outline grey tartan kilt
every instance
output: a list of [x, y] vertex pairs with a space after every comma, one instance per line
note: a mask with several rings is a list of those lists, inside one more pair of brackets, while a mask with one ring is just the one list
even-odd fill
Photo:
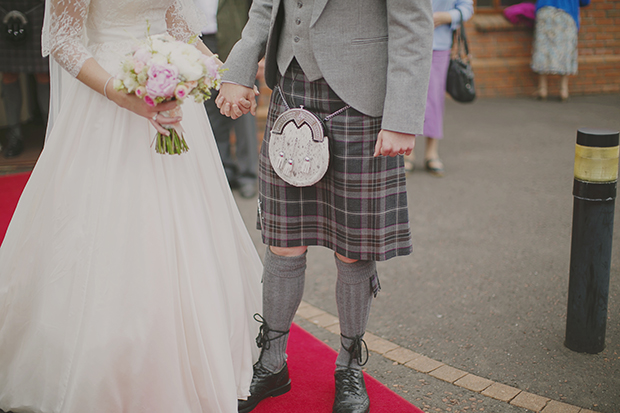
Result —
[[43, 23], [44, 9], [44, 1], [40, 0], [0, 0], [0, 8], [8, 12], [13, 10], [17, 10], [26, 14], [30, 24], [30, 28], [27, 39], [23, 42], [16, 43], [9, 40], [5, 37], [4, 30], [4, 26], [1, 22], [5, 15], [4, 11], [0, 10], [0, 48], [0, 72], [23, 73], [41, 73], [48, 72], [49, 68], [48, 58], [43, 58], [41, 50], [41, 35]]
[[[269, 160], [269, 148], [270, 130], [276, 119], [286, 108], [278, 92], [274, 90], [271, 98], [265, 134], [259, 157], [259, 187], [257, 228], [261, 230], [263, 243], [278, 247], [323, 246], [351, 259], [382, 261], [397, 256], [410, 254], [412, 250], [408, 213], [405, 175], [402, 156], [392, 157], [373, 157], [376, 139], [381, 127], [381, 118], [368, 117], [351, 108], [325, 122], [325, 134], [329, 137], [330, 153], [330, 165], [324, 177], [317, 184], [307, 187], [295, 187], [283, 181], [274, 171]], [[290, 107], [302, 106], [322, 119], [346, 105], [331, 89], [323, 79], [309, 82], [295, 60], [284, 76], [280, 77], [279, 84]]]

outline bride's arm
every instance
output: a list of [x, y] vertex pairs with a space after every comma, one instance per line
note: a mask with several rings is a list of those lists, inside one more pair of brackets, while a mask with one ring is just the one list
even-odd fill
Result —
[[43, 35], [49, 37], [49, 51], [53, 58], [66, 70], [80, 81], [97, 92], [107, 97], [118, 105], [150, 120], [160, 133], [169, 134], [169, 132], [159, 124], [173, 124], [181, 120], [177, 118], [167, 118], [163, 116], [158, 116], [156, 121], [152, 120], [157, 112], [173, 109], [176, 105], [176, 101], [151, 107], [135, 96], [116, 91], [112, 85], [110, 74], [97, 63], [83, 43], [84, 31], [84, 24], [88, 14], [90, 0], [51, 0], [48, 11], [49, 15], [49, 32]]
[[90, 53], [86, 48], [83, 42], [84, 36], [84, 23], [88, 14], [90, 0], [51, 0], [47, 10], [45, 18], [49, 23], [45, 22], [46, 29], [43, 34], [43, 41], [48, 44], [49, 51], [53, 58], [68, 72], [73, 76], [77, 77], [85, 61], [92, 57]]
[[[167, 10], [166, 19], [168, 32], [177, 40], [185, 42], [189, 41], [193, 36], [197, 36], [200, 32], [201, 26], [201, 19], [196, 16], [201, 16], [201, 12], [196, 8], [193, 2], [186, 0], [175, 0], [172, 6]], [[202, 41], [198, 40], [195, 45], [202, 53], [209, 57], [214, 55]], [[217, 59], [219, 67], [224, 63]]]
[[[202, 26], [202, 20], [199, 18], [202, 14], [196, 7], [192, 0], [175, 0], [173, 4], [167, 11], [166, 17], [168, 32], [177, 40], [186, 42], [199, 33]], [[255, 114], [257, 106], [256, 99], [240, 98], [238, 104], [244, 106], [248, 112]], [[208, 56], [214, 55], [204, 44], [202, 41], [197, 41], [196, 46], [201, 52]], [[243, 112], [235, 103], [230, 109], [238, 116], [242, 116]], [[260, 94], [258, 89], [255, 85], [253, 90], [255, 95]], [[223, 64], [221, 61], [217, 59], [220, 68]]]

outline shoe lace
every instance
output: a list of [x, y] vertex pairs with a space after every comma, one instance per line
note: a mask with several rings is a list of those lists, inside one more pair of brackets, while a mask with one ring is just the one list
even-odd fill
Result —
[[361, 386], [359, 380], [354, 376], [352, 371], [347, 371], [342, 374], [338, 388], [340, 393], [350, 395], [358, 395], [361, 391]]
[[348, 366], [350, 367], [353, 360], [356, 360], [360, 366], [364, 366], [367, 362], [369, 357], [369, 353], [368, 348], [366, 342], [362, 339], [363, 335], [358, 335], [354, 337], [348, 337], [341, 334], [342, 338], [347, 339], [352, 341], [350, 346], [347, 348], [341, 340], [341, 343], [344, 348], [350, 355]]
[[[266, 320], [260, 314], [256, 313], [253, 317], [257, 322], [261, 323], [259, 330], [258, 336], [256, 338], [256, 343], [258, 347], [264, 350], [269, 350], [271, 345], [270, 342], [284, 336], [290, 332], [290, 330], [284, 331], [274, 330], [270, 328]], [[263, 352], [262, 350], [259, 358], [259, 362], [262, 358]], [[278, 333], [270, 338], [269, 335], [271, 333]]]

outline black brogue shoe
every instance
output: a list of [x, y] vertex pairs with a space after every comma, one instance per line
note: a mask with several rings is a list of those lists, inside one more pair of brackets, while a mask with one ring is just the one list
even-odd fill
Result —
[[20, 130], [15, 130], [11, 128], [8, 133], [7, 138], [7, 143], [4, 155], [5, 158], [11, 158], [19, 156], [23, 152], [24, 148], [23, 140], [21, 134]]
[[335, 381], [336, 393], [332, 413], [365, 413], [369, 412], [370, 404], [362, 371], [352, 368], [338, 369], [335, 372]]
[[279, 372], [273, 373], [265, 368], [259, 362], [254, 365], [254, 372], [250, 387], [250, 395], [247, 400], [238, 400], [238, 409], [239, 413], [247, 413], [251, 411], [263, 400], [269, 397], [275, 397], [283, 394], [287, 392], [291, 389], [291, 382], [289, 376], [288, 367], [286, 363]]

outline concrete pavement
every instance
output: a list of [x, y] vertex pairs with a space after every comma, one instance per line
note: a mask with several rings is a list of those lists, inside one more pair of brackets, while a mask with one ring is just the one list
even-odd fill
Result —
[[[448, 100], [446, 110], [446, 137], [440, 144], [440, 154], [446, 166], [446, 177], [436, 179], [423, 171], [423, 140], [418, 140], [418, 168], [407, 178], [414, 249], [413, 255], [379, 263], [382, 291], [374, 302], [368, 329], [376, 343], [366, 370], [401, 395], [428, 412], [583, 412], [620, 413], [620, 204], [617, 200], [605, 351], [597, 355], [577, 354], [564, 347], [573, 197], [572, 192], [575, 139], [577, 128], [588, 127], [620, 130], [620, 95], [571, 97], [569, 103], [513, 98], [480, 99], [465, 106]], [[337, 325], [329, 322], [337, 312], [334, 298], [335, 272], [332, 253], [324, 248], [310, 248], [304, 304], [296, 321], [333, 347], [338, 347]], [[237, 202], [259, 251], [265, 251], [255, 226], [256, 199], [245, 200], [237, 196]], [[399, 352], [381, 356], [381, 345], [393, 346]], [[431, 364], [421, 368], [414, 358]], [[311, 315], [321, 311], [321, 322]], [[475, 381], [463, 382], [464, 373]]]

